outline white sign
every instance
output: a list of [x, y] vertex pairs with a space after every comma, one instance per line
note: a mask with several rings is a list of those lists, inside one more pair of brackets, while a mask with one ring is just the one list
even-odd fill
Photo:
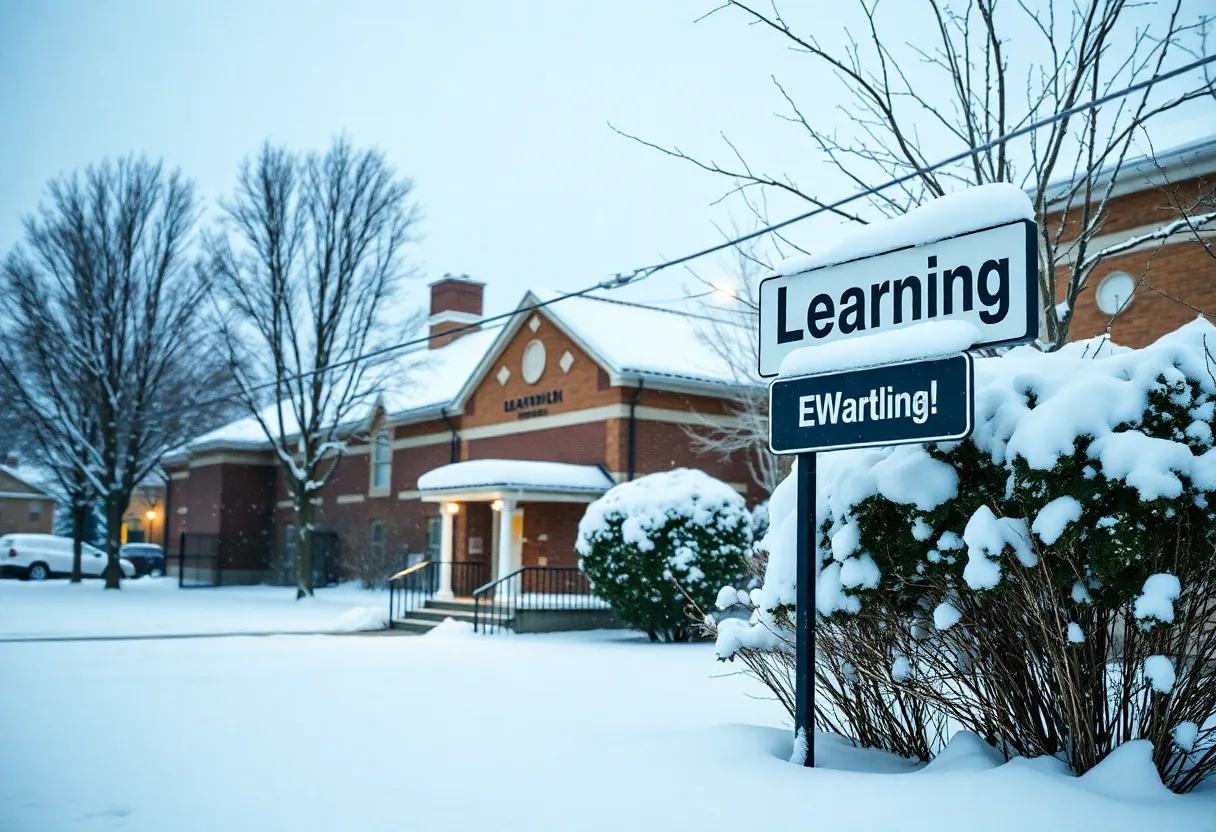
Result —
[[766, 278], [760, 285], [760, 323], [759, 372], [762, 377], [777, 376], [783, 357], [796, 349], [884, 332], [932, 320], [964, 320], [974, 323], [984, 335], [974, 347], [1014, 345], [1034, 340], [1038, 334], [1039, 309], [1038, 298], [1036, 229], [1034, 222], [1023, 220], [929, 243], [888, 251], [791, 275]]

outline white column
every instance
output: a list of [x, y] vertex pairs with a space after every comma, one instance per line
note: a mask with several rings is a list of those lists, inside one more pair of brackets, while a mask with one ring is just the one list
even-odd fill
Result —
[[435, 597], [438, 600], [451, 600], [454, 596], [452, 590], [452, 566], [454, 547], [454, 516], [460, 505], [453, 503], [442, 503], [441, 508], [442, 518], [442, 525], [440, 549], [439, 584]]
[[500, 501], [501, 505], [498, 518], [499, 522], [499, 529], [498, 542], [499, 546], [498, 559], [498, 578], [501, 579], [516, 569], [515, 561], [514, 544], [512, 533], [512, 519], [517, 505], [514, 500], [505, 499]]

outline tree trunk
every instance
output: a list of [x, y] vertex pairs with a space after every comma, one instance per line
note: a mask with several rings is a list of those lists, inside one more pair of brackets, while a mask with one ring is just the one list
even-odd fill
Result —
[[128, 502], [128, 498], [121, 495], [111, 495], [106, 497], [107, 541], [107, 564], [105, 570], [105, 589], [120, 589], [120, 581], [122, 573], [119, 561], [119, 552], [121, 545], [121, 530], [123, 518]]
[[307, 494], [301, 499], [298, 511], [299, 526], [298, 531], [299, 537], [296, 556], [297, 600], [314, 594], [313, 577], [313, 537], [312, 530], [314, 510], [311, 494]]
[[90, 506], [81, 504], [77, 501], [73, 501], [72, 508], [72, 522], [73, 556], [70, 583], [78, 583], [82, 582], [82, 571], [81, 564], [83, 539], [87, 514], [91, 510]]

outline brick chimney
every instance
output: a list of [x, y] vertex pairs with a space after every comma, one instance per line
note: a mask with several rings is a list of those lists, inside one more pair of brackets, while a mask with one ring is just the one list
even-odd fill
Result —
[[482, 318], [484, 284], [471, 279], [466, 275], [445, 274], [441, 279], [430, 284], [431, 300], [430, 304], [429, 333], [432, 338], [428, 345], [433, 349], [444, 346], [462, 335], [475, 331], [481, 327], [475, 325], [456, 333], [435, 337], [440, 333], [459, 327], [477, 323]]

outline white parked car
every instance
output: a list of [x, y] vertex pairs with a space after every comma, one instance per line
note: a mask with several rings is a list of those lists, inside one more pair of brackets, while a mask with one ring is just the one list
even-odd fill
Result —
[[[42, 534], [16, 533], [0, 536], [0, 574], [8, 574], [32, 580], [43, 580], [56, 575], [71, 575], [74, 543], [71, 538]], [[103, 551], [84, 542], [82, 549], [81, 569], [83, 576], [102, 577], [108, 559]], [[124, 579], [135, 577], [135, 569], [132, 563], [124, 558], [119, 560]]]

